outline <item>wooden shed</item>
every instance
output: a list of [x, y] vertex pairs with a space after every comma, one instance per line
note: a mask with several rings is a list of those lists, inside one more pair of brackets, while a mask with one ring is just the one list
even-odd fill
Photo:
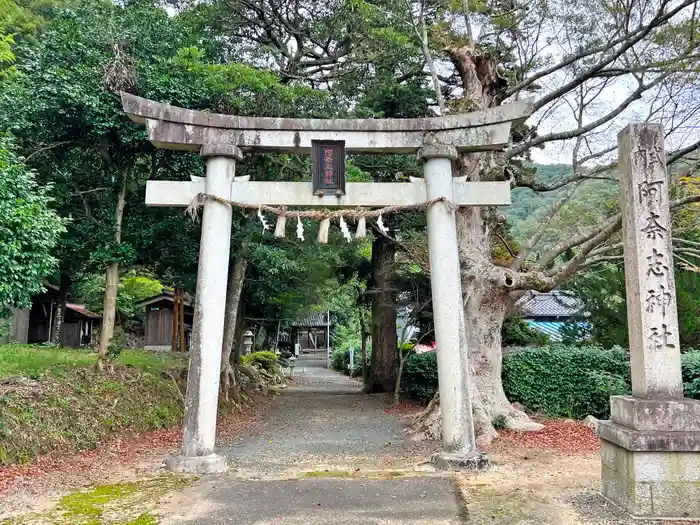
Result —
[[[11, 342], [28, 343], [33, 344], [50, 342], [57, 315], [59, 302], [59, 293], [57, 288], [47, 284], [45, 291], [33, 297], [31, 309], [13, 309], [9, 336], [0, 341], [0, 343]], [[101, 316], [86, 309], [84, 305], [72, 303], [67, 303], [64, 318], [59, 336], [59, 344], [63, 347], [78, 347], [90, 345], [94, 328], [100, 324]]]
[[[145, 307], [146, 311], [144, 325], [144, 347], [149, 350], [168, 351], [172, 349], [174, 317], [175, 301], [176, 296], [173, 290], [164, 289], [162, 293], [139, 302], [136, 306]], [[193, 320], [194, 307], [192, 298], [185, 294], [184, 299], [184, 318], [185, 350], [189, 350], [189, 346]]]
[[22, 343], [26, 344], [28, 342], [29, 320], [30, 309], [28, 308], [19, 309], [15, 308], [11, 308], [12, 313], [10, 318], [7, 322], [9, 325], [9, 333], [5, 336], [0, 338], [0, 344], [6, 344], [11, 342]]
[[331, 348], [331, 338], [333, 329], [337, 323], [335, 316], [329, 312], [323, 312], [321, 313], [314, 313], [304, 318], [297, 319], [291, 323], [292, 340], [299, 345], [300, 352], [305, 354], [312, 353], [330, 354]]

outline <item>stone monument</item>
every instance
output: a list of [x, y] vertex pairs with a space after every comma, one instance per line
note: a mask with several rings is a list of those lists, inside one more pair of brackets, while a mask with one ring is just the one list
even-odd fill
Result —
[[604, 496], [636, 517], [651, 518], [700, 518], [700, 402], [683, 397], [683, 390], [671, 236], [669, 188], [664, 147], [664, 133], [661, 125], [644, 123], [627, 126], [619, 135], [620, 202], [622, 217], [632, 388], [632, 396], [612, 396], [611, 401], [611, 420], [599, 423], [598, 432], [601, 441], [602, 489]]

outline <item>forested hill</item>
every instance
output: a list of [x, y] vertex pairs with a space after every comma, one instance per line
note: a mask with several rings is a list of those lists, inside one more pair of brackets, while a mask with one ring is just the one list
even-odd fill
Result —
[[[557, 214], [538, 245], [536, 252], [575, 234], [579, 228], [596, 224], [616, 205], [619, 190], [616, 182], [602, 180], [590, 180], [580, 185], [572, 197]], [[522, 242], [534, 232], [543, 218], [550, 210], [553, 203], [563, 197], [571, 188], [566, 187], [550, 192], [535, 192], [527, 188], [515, 188], [512, 194], [512, 205], [503, 209], [508, 221], [511, 234], [516, 241]], [[536, 176], [539, 181], [550, 183], [567, 176], [571, 173], [571, 166], [562, 164], [553, 165], [535, 165], [537, 172]]]
[[[562, 190], [543, 193], [534, 192], [528, 188], [515, 188], [512, 193], [512, 205], [505, 210], [506, 215], [510, 222], [524, 221], [538, 210], [549, 205], [556, 200], [558, 196], [562, 194]], [[571, 172], [571, 166], [564, 164], [552, 164], [550, 165], [539, 164], [535, 165], [537, 171], [536, 178], [544, 183], [551, 183], [563, 177], [568, 176]]]

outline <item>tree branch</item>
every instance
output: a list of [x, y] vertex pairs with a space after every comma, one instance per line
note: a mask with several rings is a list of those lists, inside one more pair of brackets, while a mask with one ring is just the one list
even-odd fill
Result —
[[643, 39], [654, 29], [667, 21], [684, 9], [694, 4], [698, 0], [685, 0], [683, 1], [665, 14], [662, 12], [669, 2], [667, 0], [663, 0], [655, 17], [645, 26], [638, 31], [633, 37], [624, 39], [624, 44], [618, 49], [610, 55], [602, 59], [579, 75], [559, 88], [552, 91], [536, 102], [533, 107], [535, 111], [572, 90], [577, 86], [589, 79], [594, 77], [597, 73], [616, 60]]

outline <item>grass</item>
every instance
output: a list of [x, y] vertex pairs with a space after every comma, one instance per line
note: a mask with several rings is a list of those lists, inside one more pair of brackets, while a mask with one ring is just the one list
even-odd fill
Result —
[[125, 430], [141, 432], [157, 428], [166, 428], [179, 422], [182, 415], [182, 394], [178, 383], [187, 365], [187, 359], [180, 354], [158, 353], [132, 349], [124, 350], [112, 365], [102, 373], [93, 371], [90, 366], [96, 359], [95, 353], [88, 350], [66, 349], [25, 345], [0, 345], [0, 382], [4, 378], [29, 378], [36, 381], [9, 381], [0, 392], [0, 466], [27, 461], [34, 456], [50, 452], [67, 453], [91, 449], [114, 433]]
[[[37, 379], [47, 371], [57, 372], [61, 370], [85, 367], [94, 363], [96, 359], [94, 351], [83, 349], [68, 349], [44, 346], [11, 344], [9, 345], [0, 345], [0, 379], [16, 376]], [[132, 367], [142, 371], [157, 374], [181, 369], [186, 360], [183, 355], [166, 352], [159, 353], [138, 349], [126, 349], [116, 358], [116, 363]]]

